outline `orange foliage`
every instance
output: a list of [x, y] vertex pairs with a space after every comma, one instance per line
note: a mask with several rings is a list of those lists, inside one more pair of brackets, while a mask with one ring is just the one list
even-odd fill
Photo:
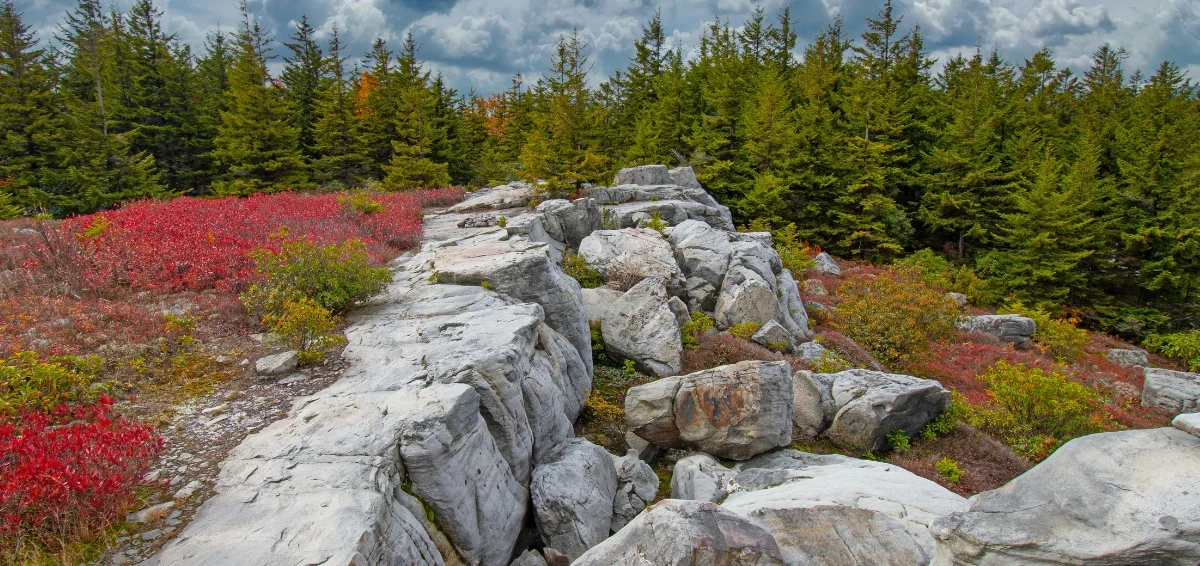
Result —
[[370, 98], [379, 88], [379, 83], [377, 77], [372, 73], [368, 71], [363, 71], [359, 77], [356, 95], [356, 116], [360, 118], [367, 116], [372, 112], [368, 103]]
[[508, 124], [511, 118], [507, 106], [507, 102], [502, 94], [494, 93], [484, 97], [475, 97], [467, 111], [481, 116], [488, 135], [497, 138], [503, 138]]

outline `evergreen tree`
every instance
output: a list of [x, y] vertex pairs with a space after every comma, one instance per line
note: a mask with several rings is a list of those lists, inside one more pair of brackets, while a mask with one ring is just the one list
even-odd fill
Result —
[[445, 143], [445, 132], [440, 129], [434, 118], [435, 97], [429, 87], [429, 74], [423, 71], [416, 57], [416, 46], [409, 32], [399, 57], [397, 69], [391, 80], [392, 94], [397, 100], [396, 131], [392, 143], [393, 153], [389, 164], [384, 167], [385, 177], [383, 181], [384, 186], [391, 190], [447, 186], [450, 181], [447, 163], [435, 161], [435, 143]]
[[229, 70], [232, 65], [232, 56], [228, 35], [218, 30], [210, 33], [206, 36], [204, 55], [197, 61], [195, 82], [196, 88], [196, 116], [197, 142], [194, 148], [202, 161], [196, 177], [197, 192], [206, 192], [213, 179], [222, 173], [212, 157], [212, 153], [215, 147], [213, 141], [218, 134], [222, 121], [221, 114], [228, 109], [226, 93], [229, 89]]
[[222, 119], [213, 154], [226, 172], [212, 185], [216, 193], [226, 195], [247, 195], [259, 192], [273, 192], [288, 189], [300, 189], [308, 186], [308, 174], [300, 153], [298, 129], [292, 125], [290, 105], [280, 97], [276, 88], [270, 84], [266, 63], [268, 55], [268, 38], [257, 22], [252, 20], [244, 0], [239, 4], [243, 21], [234, 45], [234, 58], [229, 73], [228, 109], [221, 113]]
[[314, 147], [317, 116], [318, 94], [324, 69], [325, 59], [318, 44], [313, 37], [316, 30], [307, 23], [307, 17], [303, 15], [291, 37], [292, 41], [284, 44], [291, 51], [291, 55], [284, 58], [285, 64], [280, 78], [285, 86], [286, 98], [291, 102], [294, 126], [299, 130], [301, 148], [308, 159], [317, 157]]
[[317, 157], [314, 164], [316, 180], [323, 182], [336, 182], [348, 187], [362, 184], [369, 176], [372, 164], [365, 148], [355, 113], [354, 95], [346, 67], [347, 58], [343, 54], [339, 31], [334, 27], [329, 44], [329, 53], [323, 65], [327, 72], [322, 81], [318, 96], [317, 114], [319, 118], [315, 124], [313, 148]]
[[392, 87], [393, 81], [393, 52], [389, 50], [385, 41], [381, 39], [376, 39], [364, 63], [366, 68], [357, 79], [357, 99], [358, 109], [355, 114], [360, 120], [360, 127], [367, 152], [373, 163], [372, 176], [377, 179], [383, 177], [383, 166], [389, 163], [394, 152], [392, 143], [396, 137], [398, 108], [396, 97]]

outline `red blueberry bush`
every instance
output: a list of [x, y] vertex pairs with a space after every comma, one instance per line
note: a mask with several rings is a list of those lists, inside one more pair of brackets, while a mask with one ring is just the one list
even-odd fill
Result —
[[113, 399], [103, 396], [93, 405], [71, 407], [65, 404], [50, 412], [26, 411], [17, 418], [0, 423], [0, 543], [12, 546], [7, 552], [19, 551], [20, 545], [32, 543], [50, 545], [102, 529], [134, 502], [133, 488], [152, 465], [162, 448], [161, 440], [149, 426], [134, 424], [112, 414]]

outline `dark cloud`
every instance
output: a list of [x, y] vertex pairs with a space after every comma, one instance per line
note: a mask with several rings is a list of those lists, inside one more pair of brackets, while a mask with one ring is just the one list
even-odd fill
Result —
[[[761, 4], [771, 20], [786, 1], [801, 43], [796, 53], [837, 14], [843, 17], [848, 34], [857, 39], [868, 17], [875, 17], [882, 2], [854, 0], [595, 0], [251, 0], [250, 7], [257, 20], [277, 38], [276, 54], [282, 54], [282, 43], [291, 33], [291, 24], [305, 13], [323, 41], [336, 25], [351, 56], [362, 57], [374, 39], [381, 36], [397, 49], [406, 32], [411, 30], [430, 69], [444, 73], [449, 83], [463, 91], [473, 86], [482, 92], [506, 88], [514, 71], [533, 78], [547, 67], [556, 37], [576, 29], [590, 46], [595, 84], [627, 64], [642, 26], [658, 8], [671, 44], [694, 54], [705, 25], [717, 16], [738, 26]], [[1195, 0], [895, 0], [895, 11], [904, 18], [901, 34], [917, 23], [924, 29], [927, 47], [941, 59], [957, 52], [973, 52], [975, 44], [1000, 47], [1005, 56], [1017, 62], [1044, 46], [1052, 46], [1063, 64], [1086, 65], [1091, 52], [1105, 41], [1126, 47], [1131, 54], [1128, 66], [1152, 69], [1163, 59], [1175, 60], [1182, 67], [1200, 69], [1200, 6]], [[200, 52], [205, 35], [217, 29], [232, 30], [240, 23], [235, 0], [155, 0], [166, 13], [166, 28]], [[73, 0], [38, 0], [17, 4], [42, 39], [48, 40]], [[116, 8], [126, 9], [133, 0], [114, 0]]]

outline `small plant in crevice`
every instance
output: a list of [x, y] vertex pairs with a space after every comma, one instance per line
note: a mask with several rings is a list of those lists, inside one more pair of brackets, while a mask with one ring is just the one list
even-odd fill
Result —
[[623, 364], [622, 374], [628, 379], [632, 379], [636, 378], [639, 374], [636, 368], [636, 363], [632, 360], [626, 359]]
[[695, 349], [699, 347], [699, 338], [714, 329], [714, 320], [706, 314], [700, 311], [693, 311], [690, 316], [690, 320], [680, 329], [683, 346], [687, 349]]
[[508, 218], [502, 215], [497, 218], [497, 226], [501, 228], [505, 228], [507, 226]]
[[610, 364], [610, 359], [608, 356], [604, 345], [601, 321], [590, 321], [589, 324], [591, 338], [593, 366], [605, 366]]
[[902, 454], [908, 451], [911, 447], [911, 441], [909, 436], [901, 429], [896, 429], [886, 435], [886, 439], [892, 452]]
[[732, 336], [745, 340], [750, 340], [761, 328], [761, 324], [754, 322], [742, 322], [734, 325], [728, 328], [726, 332]]
[[934, 466], [940, 477], [948, 483], [957, 484], [961, 479], [964, 472], [956, 461], [948, 457], [943, 457], [936, 462]]
[[653, 230], [666, 237], [666, 229], [670, 226], [661, 216], [657, 209], [651, 212], [651, 218], [645, 225], [645, 227]]
[[597, 288], [605, 285], [605, 281], [599, 272], [588, 264], [588, 262], [581, 256], [564, 250], [562, 260], [562, 268], [565, 273], [570, 276], [578, 282], [582, 288]]

